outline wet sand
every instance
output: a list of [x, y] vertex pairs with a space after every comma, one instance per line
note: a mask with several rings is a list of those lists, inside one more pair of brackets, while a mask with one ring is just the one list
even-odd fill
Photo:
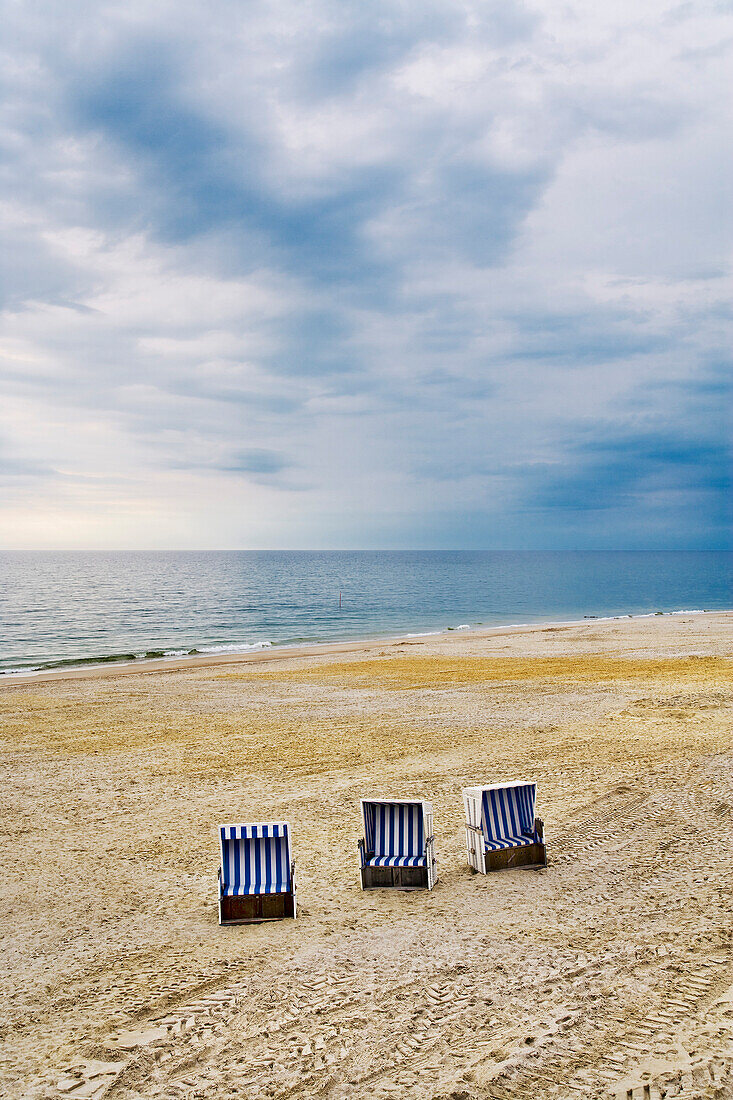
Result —
[[[312, 653], [257, 653], [154, 667], [67, 671], [4, 684], [0, 690], [2, 901], [0, 908], [0, 1094], [10, 1097], [151, 1097], [252, 1098], [317, 1097], [503, 1098], [733, 1096], [733, 960], [731, 956], [733, 845], [733, 614], [714, 613], [531, 628], [320, 648]], [[287, 818], [292, 824], [301, 910], [297, 921], [219, 929], [216, 916], [217, 822]], [[358, 885], [359, 798], [373, 794], [432, 798], [440, 880], [433, 893], [362, 892]], [[512, 778], [536, 778], [550, 861], [548, 869], [473, 876], [465, 861], [460, 787]]]

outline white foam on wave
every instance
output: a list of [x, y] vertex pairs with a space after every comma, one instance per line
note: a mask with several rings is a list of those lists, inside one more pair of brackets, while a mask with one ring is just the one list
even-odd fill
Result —
[[629, 613], [610, 616], [585, 616], [583, 620], [572, 620], [572, 622], [588, 622], [592, 621], [596, 622], [613, 621], [630, 618], [635, 619], [640, 619], [660, 616], [665, 613], [659, 612], [649, 612], [647, 613], [639, 613], [635, 614]]
[[[691, 610], [684, 609], [680, 610], [631, 613], [620, 613], [616, 615], [598, 616], [588, 615], [581, 619], [561, 620], [548, 620], [521, 622], [506, 624], [483, 624], [485, 629], [495, 630], [505, 630], [523, 628], [538, 628], [557, 626], [588, 625], [592, 623], [633, 620], [674, 615], [686, 615], [715, 613], [702, 609]], [[723, 609], [719, 609], [720, 613], [725, 613]]]
[[137, 653], [132, 660], [106, 661], [102, 659], [98, 663], [88, 662], [81, 658], [78, 665], [71, 663], [60, 666], [51, 665], [0, 670], [0, 677], [20, 677], [37, 673], [69, 671], [77, 671], [85, 668], [90, 670], [112, 667], [126, 667], [141, 662], [147, 662], [153, 660], [162, 660], [193, 658], [200, 655], [223, 653], [251, 652], [271, 648], [273, 643], [268, 640], [259, 642], [203, 647], [197, 647], [193, 652], [189, 649], [164, 650], [161, 657], [151, 656], [150, 651]]
[[[271, 648], [273, 643], [267, 640], [248, 644], [243, 643], [226, 645], [197, 647], [197, 653], [202, 654], [248, 652]], [[196, 654], [190, 654], [189, 651], [184, 651], [184, 655], [196, 656]]]
[[455, 627], [445, 627], [441, 629], [431, 631], [406, 633], [405, 635], [400, 635], [408, 638], [427, 637], [440, 636], [449, 632], [460, 630], [468, 630], [473, 629], [471, 624], [462, 624]]
[[[651, 618], [663, 615], [700, 615], [710, 613], [704, 609], [678, 609], [664, 612], [627, 613], [605, 616], [588, 616], [581, 619], [520, 622], [507, 624], [495, 624], [485, 623], [477, 627], [467, 624], [430, 631], [408, 633], [397, 637], [417, 638], [440, 636], [450, 631], [483, 629], [503, 631], [522, 628], [527, 629], [555, 626], [587, 625], [601, 622]], [[193, 653], [188, 649], [165, 650], [162, 659], [177, 659], [217, 653], [247, 653], [272, 648], [274, 644], [267, 639], [259, 642], [197, 647]], [[20, 668], [0, 669], [0, 677], [20, 677], [48, 672], [61, 671], [60, 667], [43, 665]], [[110, 662], [101, 661], [97, 664], [88, 664], [82, 660], [81, 664], [64, 666], [70, 671], [86, 668], [91, 669], [110, 667]], [[141, 652], [133, 661], [122, 660], [115, 663], [116, 667], [129, 665], [140, 661], [154, 659]], [[285, 644], [279, 648], [287, 649], [293, 646]]]

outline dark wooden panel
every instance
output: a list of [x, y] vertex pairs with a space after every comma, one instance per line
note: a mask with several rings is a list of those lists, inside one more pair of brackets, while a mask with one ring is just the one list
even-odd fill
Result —
[[486, 853], [486, 866], [488, 871], [530, 866], [546, 866], [547, 862], [545, 844], [534, 844], [527, 846], [500, 850]]
[[244, 923], [290, 918], [294, 916], [293, 894], [283, 894], [257, 895], [242, 897], [226, 897], [221, 899], [221, 924]]
[[423, 867], [414, 868], [372, 867], [363, 867], [362, 872], [362, 884], [364, 889], [379, 888], [394, 888], [406, 890], [413, 889], [428, 889], [427, 868]]

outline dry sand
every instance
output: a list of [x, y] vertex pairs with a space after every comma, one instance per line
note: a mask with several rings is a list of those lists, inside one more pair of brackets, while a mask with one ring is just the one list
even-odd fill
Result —
[[[676, 616], [371, 644], [346, 651], [172, 668], [120, 675], [120, 670], [5, 685], [0, 691], [2, 864], [0, 1010], [0, 1094], [10, 1097], [212, 1098], [359, 1097], [454, 1098], [733, 1097], [733, 963], [731, 952], [733, 857], [732, 614]], [[297, 921], [219, 929], [216, 916], [217, 822], [271, 818], [292, 822], [302, 909]], [[359, 797], [374, 794], [432, 798], [440, 880], [433, 892], [361, 892], [358, 886]], [[465, 861], [460, 790], [463, 784], [536, 778], [551, 862], [547, 869], [472, 875]]]

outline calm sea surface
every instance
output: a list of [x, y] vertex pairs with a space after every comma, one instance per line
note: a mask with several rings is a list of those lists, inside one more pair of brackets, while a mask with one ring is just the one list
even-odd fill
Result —
[[88, 662], [188, 653], [237, 651], [258, 647], [509, 624], [685, 610], [732, 609], [731, 553], [710, 551], [688, 552], [366, 552], [234, 552], [0, 553], [0, 674]]

